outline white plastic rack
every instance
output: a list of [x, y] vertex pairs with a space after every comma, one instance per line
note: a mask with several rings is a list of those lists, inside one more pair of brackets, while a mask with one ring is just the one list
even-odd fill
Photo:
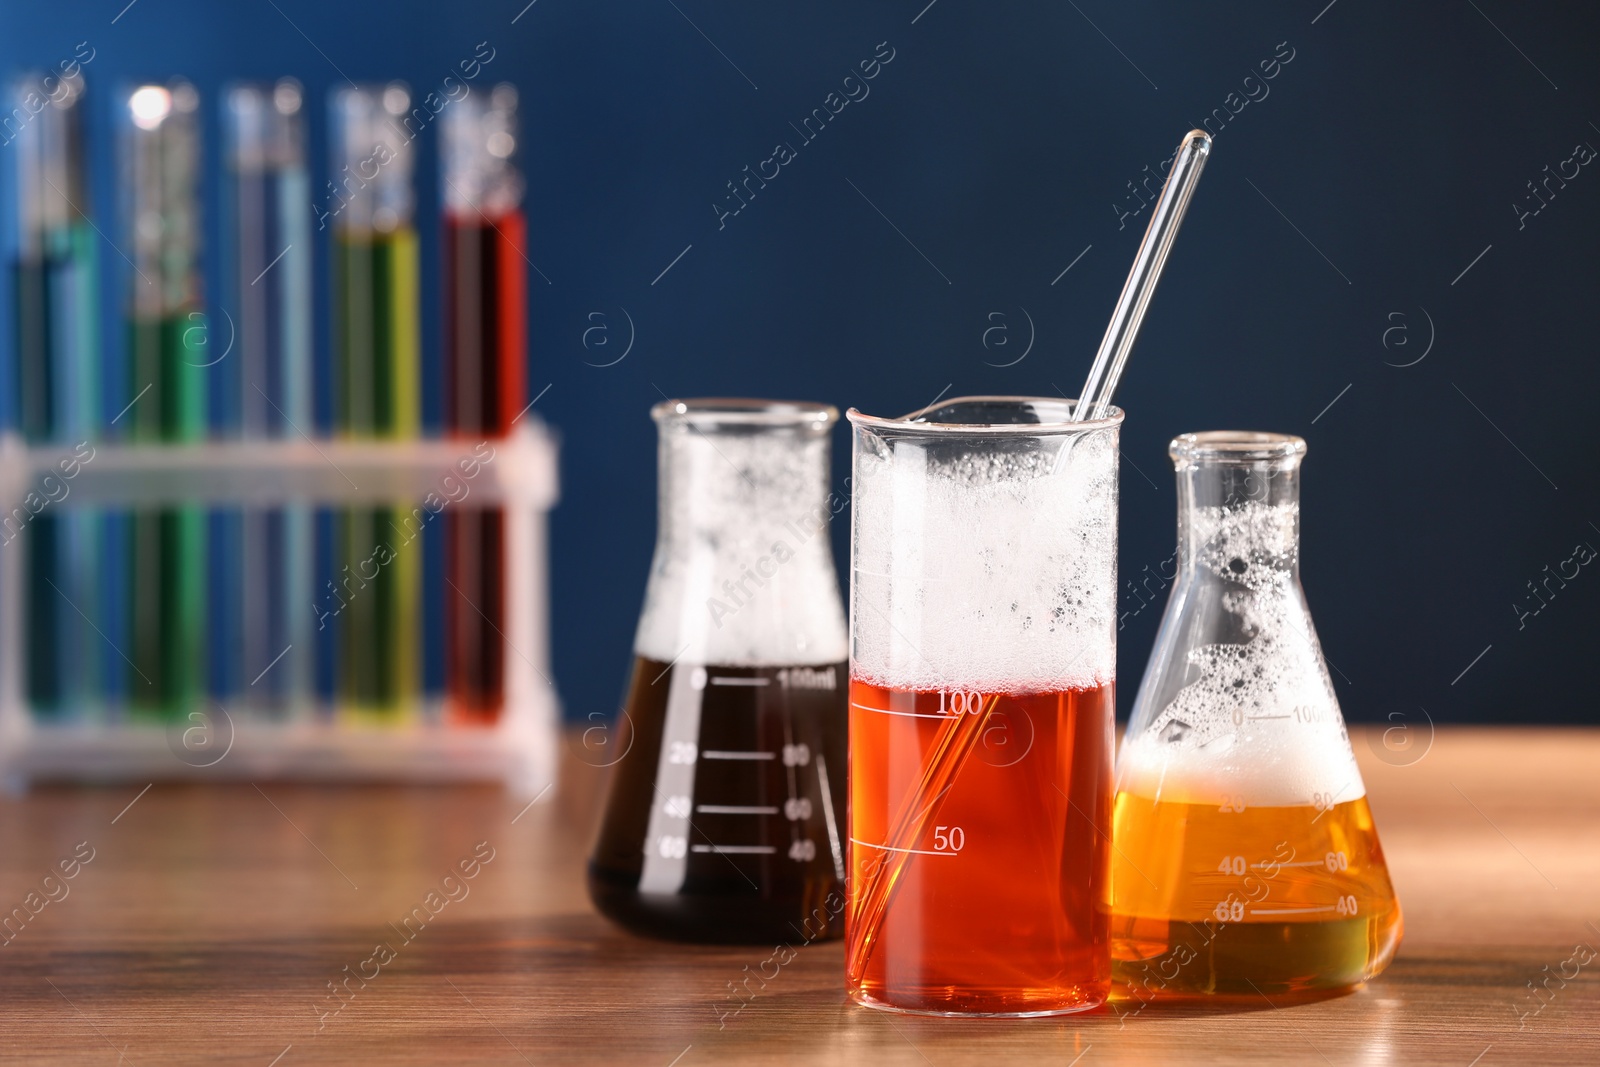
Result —
[[233, 713], [211, 701], [175, 724], [128, 721], [106, 716], [69, 716], [59, 724], [31, 715], [24, 689], [23, 551], [10, 526], [0, 547], [0, 785], [15, 791], [44, 780], [119, 781], [208, 778], [254, 780], [276, 779], [426, 781], [498, 780], [520, 795], [537, 797], [555, 781], [560, 709], [549, 666], [547, 515], [558, 496], [556, 445], [550, 432], [530, 416], [506, 439], [373, 442], [331, 440], [215, 441], [194, 445], [135, 445], [94, 442], [92, 460], [68, 446], [28, 446], [14, 436], [0, 437], [0, 523], [18, 527], [45, 510], [86, 508], [352, 506], [440, 500], [505, 508], [504, 706], [496, 724], [478, 727], [438, 722], [432, 715], [401, 725], [367, 726], [345, 720], [307, 697], [305, 706], [274, 709], [278, 714]]

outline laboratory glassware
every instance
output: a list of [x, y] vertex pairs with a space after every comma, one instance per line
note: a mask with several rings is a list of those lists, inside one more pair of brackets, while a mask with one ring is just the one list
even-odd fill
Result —
[[[238, 84], [227, 89], [225, 117], [228, 140], [230, 288], [234, 334], [238, 434], [247, 441], [297, 438], [313, 430], [312, 391], [311, 195], [307, 165], [304, 96], [300, 83], [286, 77], [275, 84]], [[223, 573], [238, 599], [228, 617], [237, 618], [239, 667], [230, 696], [261, 716], [281, 716], [309, 701], [314, 612], [306, 608], [317, 594], [312, 578], [313, 536], [311, 509], [294, 504], [271, 509], [247, 508], [235, 517]], [[278, 662], [278, 656], [295, 647], [301, 651]], [[220, 362], [213, 374], [229, 367]]]
[[[128, 208], [129, 292], [127, 437], [137, 443], [199, 441], [207, 431], [205, 365], [210, 359], [205, 318], [202, 311], [199, 260], [201, 225], [198, 190], [200, 174], [199, 96], [192, 84], [179, 80], [166, 85], [144, 84], [128, 93], [121, 115], [124, 187]], [[180, 506], [136, 510], [127, 520], [129, 709], [137, 717], [182, 720], [205, 684], [207, 514], [200, 506]]]
[[[332, 227], [334, 419], [338, 435], [357, 439], [410, 440], [421, 434], [418, 250], [413, 187], [414, 147], [410, 91], [403, 83], [339, 86], [329, 98], [334, 176], [324, 216]], [[412, 509], [398, 501], [391, 506], [346, 509], [337, 516], [336, 585], [349, 598], [338, 622], [338, 671], [343, 705], [355, 720], [394, 722], [414, 717], [420, 711], [420, 623], [422, 551], [403, 524]]]
[[[34, 74], [18, 79], [11, 88], [18, 116], [38, 112], [14, 132], [11, 151], [17, 212], [12, 260], [14, 352], [19, 427], [30, 444], [88, 445], [99, 433], [97, 237], [84, 209], [88, 203], [83, 128], [85, 85], [81, 72], [53, 78]], [[97, 701], [103, 650], [88, 621], [99, 614], [99, 518], [93, 510], [60, 515], [47, 506], [20, 529], [27, 562], [26, 690], [33, 714], [46, 720], [75, 716]], [[15, 539], [15, 514], [6, 514], [5, 542]], [[68, 491], [56, 477], [45, 491]]]
[[838, 411], [822, 405], [751, 400], [686, 400], [661, 402], [652, 411], [659, 433], [657, 539], [634, 649], [635, 657], [616, 745], [619, 752], [604, 821], [589, 869], [589, 891], [602, 913], [638, 932], [686, 940], [799, 944], [840, 934], [844, 904], [845, 703], [847, 632], [829, 541], [829, 524], [845, 503], [828, 490], [829, 439]]
[[[442, 112], [442, 154], [444, 329], [443, 419], [446, 433], [486, 441], [507, 435], [526, 409], [526, 220], [520, 206], [525, 184], [513, 158], [517, 147], [517, 91], [503, 82], [488, 92], [470, 94]], [[464, 502], [443, 515], [447, 582], [445, 618], [447, 713], [454, 722], [493, 723], [503, 706], [505, 511]]]
[[1402, 919], [1343, 720], [1299, 580], [1299, 470], [1306, 446], [1300, 437], [1267, 433], [1215, 432], [1179, 436], [1170, 445], [1178, 486], [1178, 574], [1119, 754], [1110, 899], [1114, 976], [1137, 998], [1207, 994], [1272, 995], [1351, 987], [1386, 968], [1402, 935]]
[[1119, 408], [1098, 420], [1071, 421], [1072, 400], [976, 397], [955, 400], [907, 419], [879, 419], [850, 410], [854, 445], [851, 579], [849, 905], [847, 927], [847, 991], [855, 1001], [879, 1007], [939, 1014], [1034, 1015], [1093, 1009], [1107, 997], [1110, 975], [1105, 890], [1111, 811]]

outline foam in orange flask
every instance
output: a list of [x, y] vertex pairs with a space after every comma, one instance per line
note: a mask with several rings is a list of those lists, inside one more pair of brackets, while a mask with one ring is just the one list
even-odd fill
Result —
[[1182, 435], [1171, 443], [1179, 496], [1179, 572], [1118, 758], [1110, 886], [1113, 978], [1129, 1001], [1214, 994], [1269, 996], [1348, 988], [1374, 976], [1390, 963], [1402, 935], [1402, 920], [1360, 776], [1299, 581], [1299, 468], [1306, 442], [1287, 435], [1220, 432]]

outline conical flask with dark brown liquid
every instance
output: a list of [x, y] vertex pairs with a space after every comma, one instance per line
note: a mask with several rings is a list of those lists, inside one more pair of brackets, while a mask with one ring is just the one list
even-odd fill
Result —
[[1113, 976], [1129, 1002], [1169, 996], [1232, 994], [1251, 998], [1347, 988], [1386, 968], [1401, 939], [1402, 919], [1361, 779], [1299, 579], [1299, 469], [1306, 442], [1289, 435], [1219, 432], [1179, 436], [1170, 446], [1178, 477], [1179, 539], [1177, 577], [1119, 754], [1114, 814], [1111, 890]]
[[658, 539], [635, 643], [635, 658], [617, 743], [624, 755], [616, 765], [599, 838], [589, 866], [589, 891], [600, 911], [635, 932], [685, 940], [793, 944], [838, 936], [843, 920], [847, 630], [829, 542], [829, 524], [845, 503], [828, 491], [829, 437], [838, 415], [830, 406], [748, 400], [689, 400], [660, 403], [653, 410], [659, 433]]

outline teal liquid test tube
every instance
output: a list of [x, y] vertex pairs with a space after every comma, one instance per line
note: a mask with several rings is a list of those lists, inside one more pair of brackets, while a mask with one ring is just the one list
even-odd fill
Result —
[[[129, 407], [120, 417], [134, 443], [198, 443], [206, 432], [205, 373], [210, 358], [199, 276], [200, 215], [198, 191], [200, 148], [198, 94], [192, 85], [178, 80], [168, 85], [143, 84], [127, 93], [118, 118], [130, 260], [126, 331]], [[205, 682], [206, 514], [202, 507], [179, 505], [136, 510], [128, 519], [128, 712], [136, 720], [182, 721], [199, 699]]]
[[[98, 406], [97, 266], [94, 233], [83, 209], [88, 202], [83, 129], [85, 82], [77, 70], [49, 76], [27, 75], [11, 85], [11, 100], [33, 118], [18, 129], [10, 144], [17, 212], [11, 268], [16, 393], [20, 428], [28, 443], [79, 455], [93, 452]], [[72, 489], [64, 470], [47, 476], [35, 490], [43, 507], [14, 509], [4, 517], [3, 550], [23, 552], [25, 691], [33, 716], [42, 722], [82, 719], [97, 710], [104, 649], [94, 630], [100, 591], [97, 568], [101, 522], [92, 510], [60, 508]]]
[[[285, 78], [274, 84], [237, 84], [227, 90], [224, 116], [227, 147], [229, 301], [234, 325], [240, 437], [255, 441], [301, 437], [312, 432], [312, 223], [303, 92], [299, 82]], [[316, 592], [313, 581], [313, 511], [305, 504], [290, 504], [272, 509], [246, 508], [240, 517], [241, 536], [235, 553], [225, 563], [237, 591], [240, 703], [255, 718], [278, 719], [310, 712]]]

